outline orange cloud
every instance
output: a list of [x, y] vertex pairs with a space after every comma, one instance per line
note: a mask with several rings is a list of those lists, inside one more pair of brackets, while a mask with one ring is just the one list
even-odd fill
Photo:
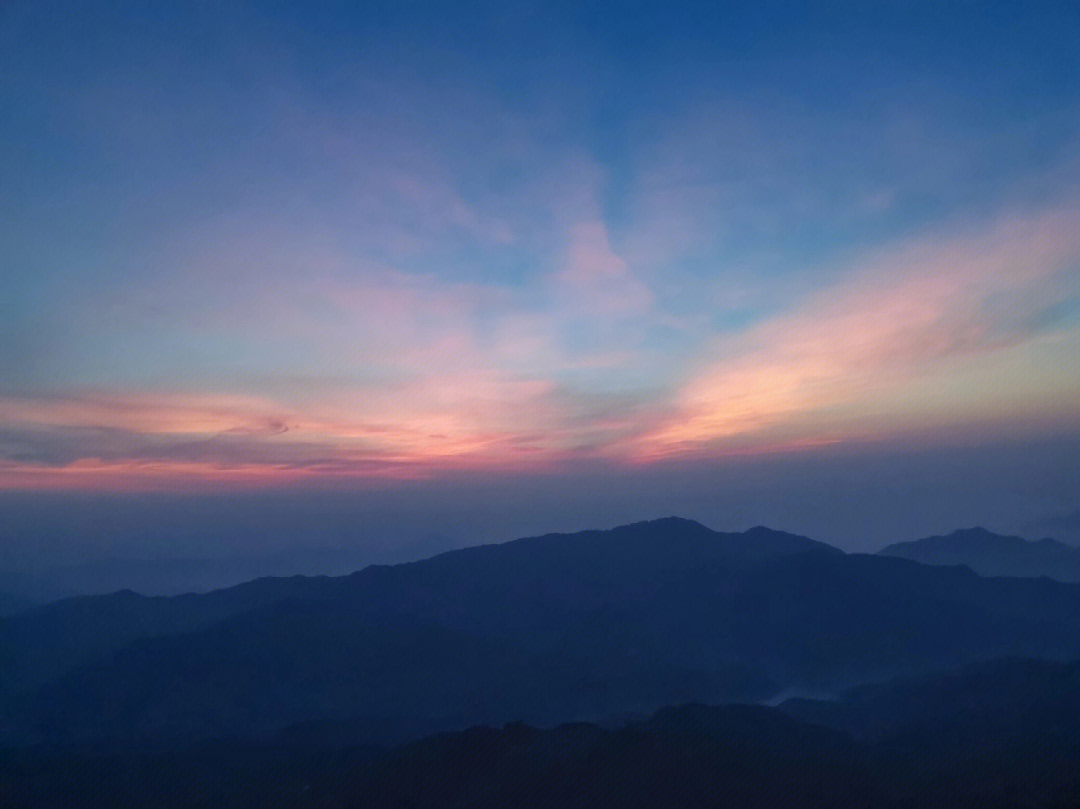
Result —
[[[765, 322], [729, 341], [718, 341], [713, 348], [723, 357], [706, 364], [679, 391], [667, 416], [654, 428], [630, 444], [630, 455], [640, 460], [705, 449], [740, 436], [771, 431], [810, 439], [805, 433], [821, 428], [821, 414], [827, 415], [840, 435], [851, 435], [844, 423], [860, 423], [858, 409], [885, 391], [893, 394], [926, 378], [953, 373], [987, 355], [1030, 343], [1035, 337], [1026, 321], [1055, 299], [1077, 292], [1075, 261], [1080, 257], [1080, 209], [1072, 207], [1039, 216], [1003, 220], [980, 232], [915, 243], [860, 264], [837, 285], [804, 299], [798, 309]], [[922, 417], [932, 421], [935, 413], [923, 410]], [[972, 390], [968, 399], [977, 399], [981, 391]], [[998, 380], [1006, 388], [1016, 381]]]

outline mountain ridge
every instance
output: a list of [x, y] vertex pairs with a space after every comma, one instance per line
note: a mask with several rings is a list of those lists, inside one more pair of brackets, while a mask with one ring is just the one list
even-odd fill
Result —
[[[0, 796], [11, 805], [108, 807], [153, 805], [168, 809], [201, 805], [287, 809], [298, 807], [509, 807], [670, 806], [817, 807], [821, 809], [883, 809], [1059, 807], [1076, 805], [1080, 784], [1075, 764], [1080, 738], [1080, 664], [1004, 658], [923, 679], [865, 687], [834, 702], [793, 701], [774, 708], [757, 705], [674, 704], [614, 727], [578, 722], [539, 727], [518, 721], [427, 734], [413, 741], [384, 747], [359, 744], [327, 727], [289, 731], [270, 741], [216, 740], [180, 751], [141, 746], [38, 748], [0, 757]], [[1036, 713], [1030, 713], [1029, 683], [1037, 684]]]
[[[472, 579], [486, 574], [530, 576], [535, 583], [541, 570], [574, 582], [578, 596], [585, 597], [605, 579], [609, 592], [629, 578], [639, 582], [657, 575], [660, 569], [741, 555], [752, 560], [761, 557], [766, 539], [775, 538], [778, 553], [832, 549], [813, 540], [782, 532], [732, 534], [717, 532], [691, 520], [665, 518], [603, 530], [537, 536], [447, 551], [422, 560], [391, 565], [371, 565], [342, 577], [318, 576], [265, 577], [207, 593], [148, 597], [127, 589], [105, 595], [69, 597], [0, 621], [0, 647], [13, 650], [6, 661], [0, 659], [0, 693], [11, 693], [55, 679], [75, 665], [92, 662], [143, 637], [187, 632], [286, 599], [348, 601], [366, 587], [390, 586], [391, 582], [412, 579], [429, 581], [428, 592], [441, 578]], [[612, 565], [613, 557], [625, 560], [622, 566]], [[681, 549], [682, 556], [673, 557], [673, 551]], [[503, 588], [509, 599], [513, 588]]]
[[976, 527], [906, 542], [895, 543], [879, 550], [880, 555], [904, 558], [930, 565], [964, 565], [983, 576], [1008, 576], [1031, 577], [1044, 576], [1061, 581], [1080, 582], [1080, 549], [1050, 538], [1028, 540], [1018, 536], [997, 534], [981, 527]]
[[0, 722], [7, 743], [87, 741], [97, 736], [194, 741], [220, 736], [265, 737], [295, 724], [368, 716], [371, 743], [435, 727], [523, 719], [548, 723], [646, 712], [670, 703], [765, 700], [788, 688], [827, 692], [865, 682], [910, 676], [1009, 655], [1065, 659], [1080, 657], [1080, 585], [1037, 579], [980, 577], [968, 568], [931, 566], [885, 555], [848, 554], [796, 535], [759, 528], [738, 534], [721, 534], [689, 520], [663, 519], [598, 531], [550, 535], [452, 551], [422, 561], [366, 568], [344, 577], [262, 579], [210, 594], [155, 598], [129, 592], [62, 602], [0, 622]]

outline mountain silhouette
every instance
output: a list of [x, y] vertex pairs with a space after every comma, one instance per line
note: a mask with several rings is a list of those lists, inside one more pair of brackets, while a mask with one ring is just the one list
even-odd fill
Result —
[[58, 602], [0, 622], [4, 683], [0, 737], [9, 744], [135, 738], [182, 742], [226, 736], [268, 738], [293, 724], [355, 720], [355, 741], [386, 743], [433, 730], [522, 719], [539, 724], [644, 713], [675, 703], [763, 700], [787, 688], [836, 689], [870, 681], [917, 675], [1008, 655], [1059, 659], [1080, 658], [1080, 586], [1042, 579], [981, 578], [963, 567], [935, 567], [880, 555], [845, 554], [805, 538], [757, 527], [741, 534], [720, 534], [689, 520], [665, 519], [608, 530], [540, 537], [454, 551], [419, 562], [369, 568], [346, 577], [267, 579], [204, 595], [154, 599], [127, 593]]
[[786, 713], [801, 720], [847, 732], [861, 739], [877, 739], [916, 733], [938, 738], [955, 736], [958, 731], [987, 738], [1002, 731], [1015, 731], [1021, 727], [1038, 734], [1068, 733], [1080, 739], [1080, 663], [1017, 658], [1007, 658], [974, 664], [952, 671], [922, 678], [856, 686], [834, 700], [791, 699], [778, 706]]
[[1080, 582], [1080, 549], [1049, 539], [1029, 541], [1017, 536], [1006, 536], [993, 533], [982, 528], [972, 528], [943, 535], [890, 545], [881, 550], [879, 554], [909, 559], [926, 564], [939, 565], [965, 565], [981, 575], [1033, 577], [1044, 576], [1061, 581]]
[[[20, 691], [53, 680], [78, 665], [106, 660], [108, 655], [141, 638], [189, 632], [248, 611], [286, 600], [347, 602], [361, 600], [369, 611], [397, 613], [403, 610], [424, 613], [423, 600], [442, 592], [447, 616], [479, 606], [492, 606], [503, 619], [512, 612], [528, 611], [530, 601], [549, 599], [567, 605], [614, 604], [643, 582], [664, 580], [666, 573], [721, 559], [733, 567], [766, 558], [816, 550], [828, 553], [840, 553], [827, 545], [802, 537], [758, 527], [741, 534], [720, 534], [690, 520], [667, 518], [600, 531], [550, 535], [452, 551], [418, 562], [392, 566], [372, 566], [350, 576], [265, 578], [210, 593], [151, 598], [127, 590], [107, 595], [74, 597], [55, 602], [0, 623], [0, 648], [12, 650], [0, 663], [0, 693]], [[486, 596], [482, 605], [477, 600], [483, 592]], [[484, 617], [473, 614], [475, 624]]]
[[13, 806], [157, 807], [407, 807], [516, 808], [706, 806], [908, 809], [1075, 806], [1080, 793], [1080, 772], [1075, 765], [1080, 742], [1080, 664], [1005, 658], [930, 677], [858, 689], [833, 702], [791, 701], [778, 708], [747, 705], [712, 706], [693, 704], [666, 707], [645, 718], [612, 728], [580, 722], [544, 729], [517, 722], [438, 734], [391, 748], [336, 743], [335, 736], [286, 733], [267, 742], [219, 741], [179, 751], [137, 747], [36, 748], [0, 757], [0, 799]]

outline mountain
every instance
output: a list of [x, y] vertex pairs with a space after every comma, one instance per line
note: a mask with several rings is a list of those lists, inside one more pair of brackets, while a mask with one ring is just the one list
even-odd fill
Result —
[[0, 737], [8, 743], [89, 741], [97, 737], [154, 739], [177, 743], [226, 736], [266, 738], [292, 724], [355, 720], [351, 739], [386, 744], [432, 730], [524, 719], [540, 724], [649, 712], [667, 703], [765, 699], [787, 688], [830, 690], [903, 675], [912, 676], [1007, 655], [1063, 659], [1080, 657], [1080, 586], [1041, 579], [981, 578], [963, 567], [932, 567], [886, 556], [845, 554], [805, 538], [759, 528], [740, 534], [720, 534], [689, 520], [666, 519], [605, 530], [542, 537], [455, 551], [408, 565], [375, 566], [341, 578], [267, 579], [204, 595], [153, 599], [129, 593], [59, 602], [0, 622], [0, 673], [8, 687], [0, 703]]
[[[517, 722], [501, 728], [481, 727], [432, 737], [387, 751], [364, 747], [327, 751], [289, 745], [217, 745], [183, 753], [130, 752], [105, 755], [49, 751], [0, 756], [0, 798], [6, 805], [30, 807], [77, 805], [90, 809], [145, 806], [172, 807], [206, 806], [281, 809], [288, 807], [528, 807], [548, 809], [585, 807], [740, 806], [748, 809], [798, 806], [861, 807], [882, 790], [877, 778], [857, 768], [855, 745], [842, 734], [796, 721], [777, 711], [743, 706], [718, 709], [698, 707], [671, 710], [630, 728], [609, 731], [587, 723], [542, 730]], [[840, 763], [845, 754], [853, 759], [851, 764]]]
[[332, 579], [294, 577], [285, 579], [261, 579], [232, 588], [199, 595], [193, 594], [171, 597], [147, 597], [127, 590], [108, 595], [74, 597], [46, 604], [0, 621], [0, 695], [16, 693], [48, 682], [81, 665], [102, 661], [114, 652], [142, 638], [185, 632], [212, 625], [227, 618], [289, 598], [318, 598], [333, 589]]
[[562, 655], [531, 655], [499, 642], [486, 640], [441, 627], [404, 620], [389, 626], [373, 623], [344, 609], [331, 615], [318, 603], [288, 601], [223, 622], [202, 632], [142, 640], [122, 650], [107, 664], [82, 668], [18, 700], [8, 717], [22, 733], [7, 741], [25, 744], [62, 737], [68, 744], [112, 738], [148, 738], [180, 743], [211, 737], [267, 738], [291, 724], [315, 718], [366, 717], [367, 743], [409, 738], [400, 728], [456, 729], [479, 723], [502, 723], [516, 719], [551, 725], [568, 717], [602, 717], [617, 712], [652, 710], [658, 705], [694, 698], [723, 702], [761, 699], [776, 690], [772, 682], [737, 665], [697, 671], [644, 661], [632, 672]]
[[645, 719], [610, 728], [578, 722], [543, 730], [520, 722], [440, 734], [390, 748], [337, 744], [334, 737], [286, 734], [267, 742], [220, 741], [177, 752], [134, 747], [46, 748], [0, 752], [0, 801], [12, 806], [163, 807], [207, 806], [288, 809], [295, 807], [448, 807], [462, 809], [697, 806], [842, 809], [1074, 807], [1080, 798], [1080, 772], [1075, 765], [1080, 744], [1079, 663], [1054, 664], [1031, 660], [1000, 660], [932, 677], [857, 690], [834, 703], [795, 701], [778, 708], [744, 705], [714, 706], [692, 704], [663, 708]]
[[857, 686], [834, 700], [791, 699], [779, 705], [782, 711], [798, 719], [852, 734], [858, 738], [869, 740], [916, 734], [953, 741], [959, 732], [982, 738], [984, 744], [996, 735], [1022, 731], [1047, 737], [1057, 734], [1068, 734], [1080, 742], [1080, 662], [1063, 662], [1018, 658], [1007, 658], [973, 664], [954, 671], [921, 678]]
[[446, 622], [452, 624], [455, 611], [470, 610], [473, 624], [497, 618], [482, 613], [490, 609], [502, 621], [515, 611], [528, 621], [529, 603], [547, 599], [571, 609], [616, 603], [644, 582], [662, 580], [668, 571], [680, 570], [711, 561], [726, 560], [729, 565], [744, 565], [755, 560], [810, 551], [840, 553], [824, 543], [759, 527], [741, 534], [717, 533], [693, 521], [669, 518], [600, 531], [550, 535], [448, 552], [423, 561], [393, 566], [372, 566], [352, 576], [265, 578], [210, 593], [151, 598], [129, 591], [57, 601], [0, 624], [0, 649], [8, 653], [0, 658], [0, 694], [17, 692], [45, 683], [82, 664], [104, 661], [110, 654], [139, 639], [191, 631], [287, 599], [345, 602], [358, 600], [375, 613], [423, 612], [423, 599], [442, 594]]
[[883, 555], [898, 557], [933, 565], [966, 565], [980, 575], [1033, 577], [1044, 576], [1061, 581], [1080, 582], [1080, 549], [1049, 539], [1029, 541], [1017, 536], [998, 535], [981, 528], [954, 531], [950, 534], [890, 545], [878, 552]]

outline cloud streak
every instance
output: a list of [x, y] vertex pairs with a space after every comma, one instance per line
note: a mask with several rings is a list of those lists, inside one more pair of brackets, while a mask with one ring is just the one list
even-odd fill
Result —
[[[1010, 217], [971, 233], [918, 241], [859, 262], [839, 283], [806, 298], [795, 309], [754, 326], [733, 339], [715, 341], [713, 349], [724, 358], [706, 364], [677, 392], [671, 414], [636, 444], [641, 459], [722, 446], [724, 440], [777, 430], [809, 442], [825, 422], [828, 435], [843, 438], [864, 434], [873, 428], [861, 423], [854, 435], [843, 424], [876, 399], [986, 361], [988, 356], [1031, 347], [1042, 337], [1039, 314], [1056, 301], [1078, 302], [1077, 270], [1080, 265], [1080, 209], [1072, 206], [1038, 215]], [[995, 393], [991, 390], [974, 389], [952, 406], [980, 410], [977, 398]], [[922, 411], [908, 415], [926, 420], [928, 426], [943, 416], [929, 400]], [[1032, 398], [1056, 396], [1057, 386], [1028, 392]], [[1013, 391], [1018, 380], [999, 379], [992, 383]], [[885, 419], [876, 428], [884, 432], [896, 426]], [[1076, 376], [1065, 381], [1075, 397]]]
[[572, 228], [567, 264], [553, 277], [561, 291], [547, 311], [528, 310], [533, 294], [396, 273], [368, 275], [362, 285], [320, 282], [315, 289], [329, 309], [345, 314], [343, 331], [311, 321], [306, 338], [334, 342], [354, 338], [337, 352], [368, 374], [362, 379], [316, 377], [283, 387], [281, 397], [227, 393], [70, 391], [62, 394], [0, 397], [3, 487], [127, 485], [164, 485], [171, 477], [242, 486], [298, 481], [425, 477], [460, 469], [547, 471], [589, 459], [629, 465], [673, 457], [803, 449], [841, 441], [874, 440], [919, 424], [924, 430], [969, 416], [1010, 418], [1022, 392], [1029, 416], [1065, 418], [1077, 394], [1076, 376], [1047, 381], [1033, 364], [1030, 390], [1019, 380], [995, 380], [990, 371], [1047, 351], [1066, 351], [1078, 341], [1075, 321], [1059, 323], [1046, 313], [1079, 301], [1080, 208], [1069, 206], [1034, 214], [1004, 216], [979, 228], [916, 240], [854, 260], [837, 281], [780, 314], [701, 343], [696, 366], [686, 379], [648, 393], [575, 384], [575, 369], [599, 368], [616, 380], [647, 359], [640, 345], [596, 362], [560, 343], [559, 330], [591, 311], [596, 319], [630, 317], [637, 328], [656, 314], [657, 301], [611, 250], [602, 227], [589, 222]]

